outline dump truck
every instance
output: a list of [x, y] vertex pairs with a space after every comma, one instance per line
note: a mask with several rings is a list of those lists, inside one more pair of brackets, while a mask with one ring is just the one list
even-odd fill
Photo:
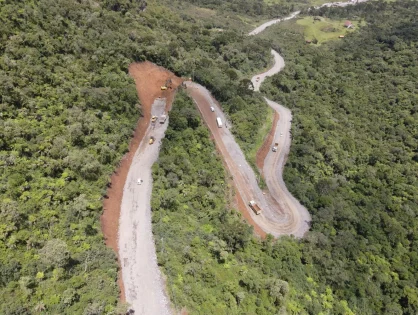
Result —
[[149, 140], [149, 144], [152, 145], [155, 141], [155, 139], [152, 135]]
[[261, 213], [261, 209], [254, 200], [251, 200], [249, 203], [249, 207], [253, 210], [256, 215], [259, 215]]
[[278, 148], [278, 145], [280, 145], [276, 142], [273, 147], [272, 150], [274, 152], [276, 152]]
[[218, 127], [218, 128], [222, 128], [222, 121], [220, 117], [217, 117], [216, 120]]
[[167, 118], [168, 117], [164, 114], [165, 115], [161, 115], [159, 119], [160, 124], [164, 124]]

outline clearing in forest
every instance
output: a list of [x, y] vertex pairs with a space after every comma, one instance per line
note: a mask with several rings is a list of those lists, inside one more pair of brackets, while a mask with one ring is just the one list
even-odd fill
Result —
[[314, 42], [315, 38], [318, 42], [318, 44], [331, 40], [335, 39], [339, 39], [339, 35], [345, 35], [356, 30], [361, 26], [365, 24], [364, 22], [350, 20], [352, 26], [348, 29], [345, 25], [348, 20], [333, 20], [328, 18], [308, 16], [297, 20], [297, 24], [302, 26], [305, 39]]

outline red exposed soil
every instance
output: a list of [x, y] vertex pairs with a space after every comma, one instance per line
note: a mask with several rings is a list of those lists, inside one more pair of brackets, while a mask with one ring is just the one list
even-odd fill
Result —
[[[254, 227], [254, 234], [264, 239], [267, 235], [256, 223], [248, 212], [246, 208], [247, 207], [243, 200], [242, 196], [239, 193], [235, 185], [235, 181], [230, 178], [227, 178], [227, 181], [230, 187], [233, 187], [234, 195], [230, 193], [228, 197], [232, 202], [231, 206], [236, 208], [243, 216], [247, 223]], [[221, 152], [219, 152], [220, 157], [225, 169], [229, 176], [231, 176], [228, 170], [228, 167], [221, 154]], [[215, 141], [212, 133], [210, 138], [214, 143]], [[215, 145], [219, 151], [219, 149], [215, 142]]]
[[[142, 116], [138, 121], [133, 137], [130, 142], [129, 151], [120, 162], [119, 167], [111, 177], [111, 185], [107, 192], [108, 198], [104, 200], [103, 206], [104, 210], [101, 220], [102, 231], [104, 235], [107, 246], [111, 248], [118, 254], [118, 233], [120, 210], [124, 186], [133, 157], [148, 127], [151, 116], [151, 106], [156, 97], [165, 97], [167, 100], [167, 110], [171, 108], [171, 103], [174, 97], [175, 90], [182, 82], [182, 80], [169, 71], [150, 62], [141, 62], [143, 63], [131, 64], [129, 68], [129, 73], [135, 81], [137, 91], [141, 104]], [[118, 282], [121, 292], [120, 299], [125, 302], [125, 297], [123, 283], [119, 272]], [[162, 91], [160, 86], [164, 86], [168, 79], [172, 79], [172, 89]]]
[[264, 162], [266, 157], [268, 153], [271, 148], [275, 133], [278, 120], [279, 120], [279, 114], [275, 111], [272, 127], [265, 139], [265, 141], [257, 152], [256, 157], [256, 165], [260, 171], [263, 177], [264, 177], [263, 172]]
[[[229, 180], [229, 184], [234, 187], [235, 191], [235, 196], [234, 201], [237, 208], [243, 216], [248, 223], [254, 227], [254, 233], [260, 237], [265, 238], [266, 234], [258, 225], [253, 219], [247, 210], [247, 206], [238, 190], [237, 185], [237, 181], [243, 180], [238, 177], [234, 177], [234, 180]], [[198, 108], [203, 118], [212, 116], [212, 113], [205, 97], [196, 90], [192, 88], [187, 90], [188, 92], [193, 98], [197, 103]], [[229, 171], [228, 165], [225, 159], [231, 158], [228, 154], [224, 154], [228, 151], [222, 141], [215, 141], [215, 138], [219, 137], [219, 134], [214, 134], [212, 131], [211, 136], [220, 155], [225, 169]], [[214, 120], [204, 119], [205, 123], [211, 131], [210, 125], [216, 125], [216, 122]], [[206, 106], [199, 106], [199, 104], [206, 104]], [[211, 130], [217, 130], [217, 127]], [[242, 187], [244, 184], [240, 182]], [[215, 99], [212, 100], [217, 103]]]

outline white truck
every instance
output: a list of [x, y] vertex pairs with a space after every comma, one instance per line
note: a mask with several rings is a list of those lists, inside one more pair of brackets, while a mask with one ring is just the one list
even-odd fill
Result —
[[278, 147], [278, 143], [276, 142], [273, 147], [272, 150], [273, 152], [277, 152]]
[[222, 125], [222, 121], [220, 117], [217, 117], [216, 120], [218, 127], [218, 128], [222, 128], [223, 124]]
[[159, 120], [160, 124], [164, 124], [167, 118], [167, 115], [164, 114], [160, 116]]

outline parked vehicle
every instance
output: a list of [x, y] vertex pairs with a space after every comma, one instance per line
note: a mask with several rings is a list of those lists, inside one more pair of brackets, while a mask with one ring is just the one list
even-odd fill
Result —
[[210, 107], [211, 112], [214, 112], [215, 110], [215, 108], [214, 107]]
[[159, 120], [160, 124], [164, 124], [167, 118], [167, 115], [161, 115]]
[[155, 139], [152, 135], [149, 140], [149, 144], [152, 145], [155, 141]]
[[154, 123], [154, 121], [155, 123], [158, 117], [156, 116], [152, 116], [151, 121], [152, 122]]

